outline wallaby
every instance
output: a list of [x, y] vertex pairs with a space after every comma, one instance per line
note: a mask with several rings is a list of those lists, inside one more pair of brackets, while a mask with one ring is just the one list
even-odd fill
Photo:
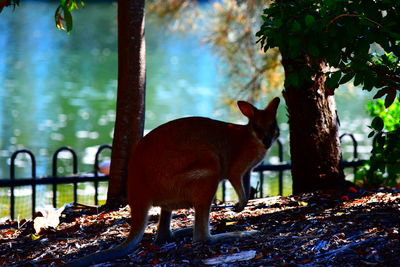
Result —
[[238, 196], [239, 201], [236, 205], [237, 212], [243, 210], [248, 201], [250, 185], [249, 175], [245, 175], [258, 163], [264, 158], [267, 150], [279, 134], [276, 119], [276, 113], [280, 100], [275, 97], [264, 110], [259, 110], [249, 103], [242, 101], [237, 102], [239, 108], [249, 121], [247, 125], [240, 125], [199, 117], [191, 117], [174, 120], [158, 127], [145, 136], [134, 148], [129, 161], [127, 193], [131, 212], [131, 228], [128, 238], [120, 246], [96, 253], [66, 264], [70, 266], [85, 266], [118, 258], [130, 253], [141, 240], [147, 225], [148, 212], [151, 206], [160, 206], [161, 210], [156, 241], [161, 242], [169, 240], [174, 236], [170, 229], [171, 212], [175, 209], [194, 207], [195, 213], [195, 219], [193, 231], [193, 241], [199, 241], [208, 240], [215, 241], [251, 235], [253, 232], [244, 232], [224, 233], [211, 236], [209, 229], [209, 216], [211, 204], [215, 196], [218, 184], [224, 179], [228, 179], [231, 183]]

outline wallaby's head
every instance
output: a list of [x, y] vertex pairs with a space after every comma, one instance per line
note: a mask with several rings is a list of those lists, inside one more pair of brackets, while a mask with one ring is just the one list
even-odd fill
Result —
[[276, 118], [277, 109], [281, 100], [277, 96], [267, 105], [265, 109], [261, 110], [258, 109], [248, 102], [242, 101], [237, 102], [238, 106], [241, 111], [249, 120], [249, 125], [258, 138], [262, 141], [267, 150], [271, 146], [273, 142], [279, 135], [279, 129], [277, 125]]

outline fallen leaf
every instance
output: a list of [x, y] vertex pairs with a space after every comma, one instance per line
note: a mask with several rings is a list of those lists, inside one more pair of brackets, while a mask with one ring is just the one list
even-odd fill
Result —
[[299, 201], [298, 202], [299, 206], [308, 206], [308, 203], [307, 202]]
[[254, 258], [255, 260], [262, 259], [264, 256], [262, 252], [258, 253]]
[[15, 233], [16, 229], [11, 228], [7, 230], [3, 235], [11, 235]]
[[60, 222], [60, 218], [61, 214], [65, 208], [65, 206], [62, 207], [58, 209], [49, 209], [42, 211], [43, 217], [36, 217], [34, 220], [34, 228], [37, 234], [38, 233], [39, 233], [42, 228], [46, 229], [50, 227], [56, 228]]
[[40, 239], [41, 236], [39, 235], [31, 234], [31, 238], [32, 240], [36, 240]]

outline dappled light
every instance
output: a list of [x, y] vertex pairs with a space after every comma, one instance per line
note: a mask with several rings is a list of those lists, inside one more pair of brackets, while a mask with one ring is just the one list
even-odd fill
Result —
[[[191, 237], [183, 237], [173, 242], [157, 245], [152, 244], [159, 214], [159, 208], [150, 211], [150, 223], [146, 229], [143, 241], [135, 251], [126, 257], [114, 262], [114, 264], [127, 264], [140, 265], [155, 264], [178, 265], [215, 263], [224, 263], [223, 259], [231, 259], [230, 263], [240, 266], [247, 266], [301, 264], [324, 265], [356, 265], [360, 264], [395, 265], [400, 260], [399, 225], [400, 214], [398, 209], [400, 194], [389, 190], [378, 192], [366, 192], [358, 198], [342, 201], [335, 195], [317, 193], [286, 197], [273, 197], [250, 201], [242, 213], [234, 213], [231, 205], [214, 206], [211, 211], [211, 229], [214, 234], [240, 230], [260, 230], [260, 235], [232, 242], [215, 244], [201, 243], [191, 243]], [[58, 264], [94, 251], [120, 243], [129, 232], [128, 220], [130, 213], [127, 207], [114, 212], [103, 212], [97, 215], [98, 210], [88, 207], [72, 206], [65, 209], [61, 218], [61, 224], [56, 228], [43, 229], [36, 234], [32, 222], [20, 222], [19, 226], [12, 222], [5, 223], [0, 230], [0, 238], [4, 241], [0, 246], [0, 263], [4, 265], [15, 264]], [[172, 230], [193, 226], [194, 210], [178, 210], [173, 214]], [[37, 239], [44, 240], [37, 244]], [[103, 228], [109, 228], [105, 233]], [[14, 250], [8, 250], [11, 245]]]
[[400, 0], [350, 0], [139, 0], [99, 1], [61, 0], [56, 1], [0, 0], [0, 103], [0, 266], [46, 266], [85, 267], [93, 264], [131, 266], [398, 266], [400, 258]]

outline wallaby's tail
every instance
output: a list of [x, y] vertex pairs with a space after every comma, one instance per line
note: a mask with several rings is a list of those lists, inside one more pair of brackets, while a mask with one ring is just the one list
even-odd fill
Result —
[[140, 207], [140, 211], [136, 209], [132, 209], [132, 221], [131, 230], [126, 240], [121, 244], [116, 247], [95, 253], [89, 255], [85, 257], [77, 259], [66, 264], [63, 266], [70, 267], [83, 267], [120, 258], [128, 254], [133, 251], [141, 240], [143, 236], [145, 229], [147, 225], [148, 207]]

